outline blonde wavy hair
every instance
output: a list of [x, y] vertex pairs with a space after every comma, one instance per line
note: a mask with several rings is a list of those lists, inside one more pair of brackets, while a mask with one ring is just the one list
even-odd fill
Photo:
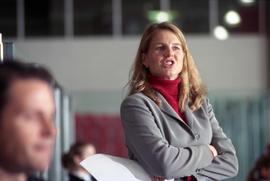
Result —
[[193, 59], [188, 49], [186, 41], [184, 36], [180, 29], [171, 23], [167, 22], [151, 24], [144, 32], [141, 39], [137, 52], [134, 63], [130, 71], [130, 78], [128, 83], [129, 91], [128, 95], [130, 95], [141, 92], [150, 98], [158, 105], [160, 105], [160, 100], [154, 90], [150, 86], [147, 79], [147, 75], [149, 71], [143, 64], [143, 55], [147, 53], [152, 39], [156, 31], [167, 30], [172, 32], [177, 36], [181, 43], [184, 54], [183, 65], [182, 71], [179, 75], [179, 79], [181, 79], [181, 83], [179, 87], [180, 94], [179, 99], [179, 107], [181, 111], [184, 111], [187, 102], [192, 111], [197, 110], [201, 105], [204, 97], [206, 93], [206, 89], [203, 84], [197, 68]]

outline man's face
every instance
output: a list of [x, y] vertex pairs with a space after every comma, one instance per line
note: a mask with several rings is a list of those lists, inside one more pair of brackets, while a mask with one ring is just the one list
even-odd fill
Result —
[[56, 131], [54, 124], [55, 107], [52, 89], [44, 82], [36, 79], [19, 79], [12, 83], [9, 89], [9, 94], [8, 101], [1, 114], [0, 121], [0, 166], [13, 172], [29, 172], [46, 170], [49, 165], [55, 137]]

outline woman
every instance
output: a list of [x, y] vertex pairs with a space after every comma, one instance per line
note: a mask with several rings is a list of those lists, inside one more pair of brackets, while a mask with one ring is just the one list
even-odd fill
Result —
[[253, 167], [248, 176], [247, 181], [270, 181], [270, 155], [268, 154], [264, 154], [260, 156], [256, 162], [255, 166]]
[[68, 180], [71, 181], [96, 181], [96, 179], [89, 174], [84, 168], [80, 166], [80, 162], [89, 156], [90, 156], [96, 153], [95, 147], [91, 144], [87, 143], [76, 143], [74, 144], [73, 144], [68, 152], [63, 154], [62, 157], [62, 164], [65, 169], [67, 169], [68, 173]]
[[123, 102], [121, 106], [121, 117], [125, 133], [126, 141], [130, 158], [137, 161], [147, 172], [155, 178], [160, 178], [180, 180], [220, 180], [229, 178], [235, 176], [238, 171], [238, 162], [235, 150], [230, 140], [223, 132], [216, 119], [211, 105], [205, 96], [206, 92], [199, 75], [198, 71], [187, 47], [186, 41], [182, 33], [177, 27], [170, 23], [166, 23], [154, 24], [147, 28], [142, 37], [137, 53], [131, 74], [131, 78], [129, 82], [129, 95]]

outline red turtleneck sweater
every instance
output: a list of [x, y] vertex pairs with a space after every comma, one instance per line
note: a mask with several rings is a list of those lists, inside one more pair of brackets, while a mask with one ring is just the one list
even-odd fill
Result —
[[[148, 75], [147, 77], [150, 85], [152, 88], [162, 94], [166, 100], [170, 105], [182, 119], [185, 123], [187, 122], [185, 117], [183, 113], [179, 110], [179, 103], [178, 105], [179, 97], [179, 91], [180, 79], [170, 80], [166, 80], [152, 75]], [[186, 177], [186, 181], [190, 181], [197, 180], [193, 177], [190, 176]], [[157, 181], [161, 181], [160, 177], [155, 180]]]
[[161, 78], [155, 76], [149, 75], [148, 76], [148, 80], [151, 87], [163, 95], [163, 96], [170, 105], [175, 111], [182, 119], [185, 123], [186, 121], [186, 119], [184, 115], [179, 109], [179, 102], [178, 104], [179, 98], [179, 91], [180, 79], [170, 80], [161, 79]]

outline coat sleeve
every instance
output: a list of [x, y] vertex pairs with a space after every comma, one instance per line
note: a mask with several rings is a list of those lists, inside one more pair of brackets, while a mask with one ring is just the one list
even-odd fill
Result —
[[236, 176], [238, 172], [238, 160], [236, 156], [236, 152], [234, 147], [230, 139], [225, 135], [216, 118], [214, 114], [213, 109], [207, 98], [205, 102], [206, 111], [208, 115], [211, 122], [212, 128], [212, 132], [213, 132], [211, 144], [212, 145], [217, 149], [218, 155], [215, 157], [210, 165], [204, 168], [196, 170], [196, 174], [193, 175], [198, 179], [196, 180], [204, 181], [217, 180], [221, 180], [230, 178]]
[[126, 138], [126, 143], [130, 151], [134, 155], [141, 166], [152, 176], [159, 176], [167, 179], [178, 178], [190, 175], [195, 172], [196, 169], [205, 167], [211, 164], [213, 157], [208, 145], [202, 145], [186, 147], [175, 147], [169, 144], [167, 140], [162, 135], [156, 123], [153, 115], [149, 108], [143, 99], [130, 96], [121, 104], [121, 118]]

